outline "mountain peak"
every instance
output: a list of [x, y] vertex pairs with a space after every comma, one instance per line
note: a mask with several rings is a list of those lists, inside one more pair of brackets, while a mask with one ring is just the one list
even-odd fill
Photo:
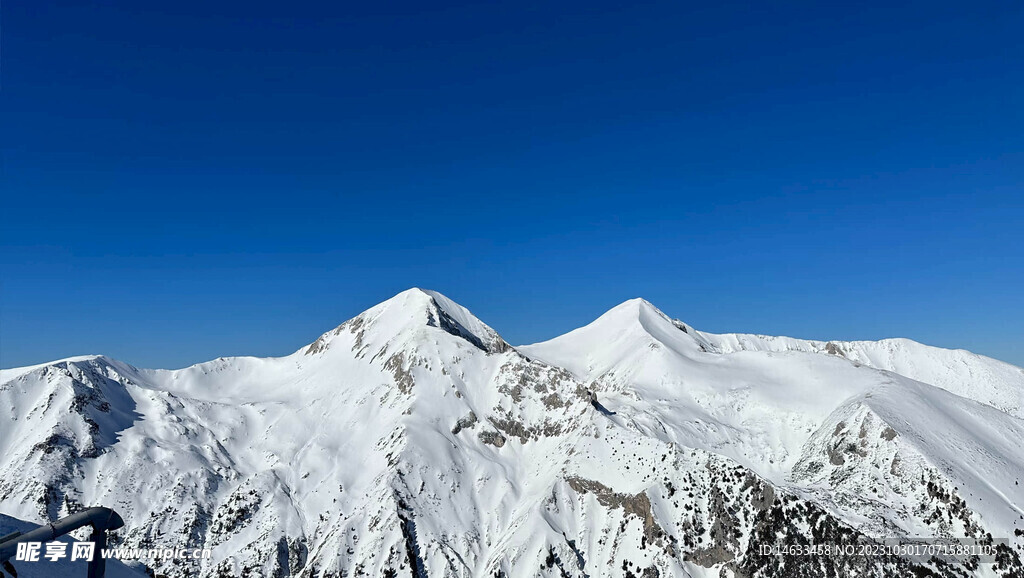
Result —
[[651, 315], [659, 316], [667, 320], [670, 318], [649, 301], [643, 298], [637, 297], [625, 301], [605, 312], [599, 319], [609, 316], [614, 316]]
[[439, 292], [415, 288], [408, 291], [418, 292], [428, 297], [428, 316], [427, 325], [438, 327], [453, 335], [460, 337], [468, 341], [478, 348], [490, 353], [500, 353], [512, 349], [498, 333], [475, 316], [466, 308], [453, 301]]
[[631, 330], [639, 330], [661, 340], [661, 334], [667, 333], [674, 336], [679, 330], [685, 333], [695, 333], [692, 328], [680, 321], [671, 318], [652, 303], [642, 298], [632, 298], [608, 310], [594, 321], [577, 331], [590, 330], [599, 330], [605, 332], [623, 332]]
[[389, 341], [404, 335], [411, 336], [426, 327], [438, 328], [465, 341], [488, 353], [500, 353], [510, 350], [511, 346], [495, 331], [476, 317], [467, 309], [439, 292], [415, 287], [404, 291], [350, 319], [334, 330], [323, 335], [304, 351], [308, 354], [318, 353], [327, 349], [329, 342], [345, 328], [358, 327], [362, 332], [372, 326], [374, 333], [383, 337]]
[[714, 350], [699, 332], [682, 322], [671, 318], [650, 302], [641, 298], [633, 298], [613, 307], [589, 324], [548, 341], [518, 348], [530, 357], [555, 365], [567, 368], [577, 375], [591, 377], [607, 371], [627, 357], [644, 356], [655, 349], [664, 347], [685, 357], [689, 357]]

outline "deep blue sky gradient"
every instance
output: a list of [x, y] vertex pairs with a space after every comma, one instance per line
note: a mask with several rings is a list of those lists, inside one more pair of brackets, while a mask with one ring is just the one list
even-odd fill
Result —
[[900, 335], [943, 347], [963, 347], [1024, 366], [1024, 6], [1019, 2], [890, 2], [841, 7], [825, 3], [634, 3], [54, 2], [43, 1], [2, 4], [2, 203], [0, 207], [0, 366], [11, 367], [84, 353], [104, 353], [140, 366], [179, 367], [222, 355], [285, 355], [364, 309], [412, 285], [436, 289], [465, 305], [514, 343], [538, 342], [582, 325], [623, 300], [640, 295], [702, 330], [866, 340]]

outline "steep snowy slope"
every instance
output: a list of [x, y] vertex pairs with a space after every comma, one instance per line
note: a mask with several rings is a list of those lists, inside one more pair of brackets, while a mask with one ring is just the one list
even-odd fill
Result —
[[[891, 381], [843, 403], [805, 445], [800, 464], [794, 469], [794, 481], [809, 482], [809, 487], [829, 489], [829, 502], [849, 501], [850, 506], [836, 506], [848, 513], [868, 513], [879, 529], [867, 532], [885, 534], [885, 525], [892, 525], [913, 536], [970, 536], [972, 524], [994, 536], [1009, 537], [1024, 526], [1024, 488], [1019, 484], [1024, 475], [1024, 422], [992, 408], [927, 385], [895, 376]], [[937, 489], [929, 491], [928, 484], [945, 488], [962, 507], [960, 513], [935, 500]]]
[[644, 299], [633, 299], [613, 308], [589, 325], [543, 343], [518, 347], [520, 351], [571, 370], [576, 375], [594, 377], [619, 368], [622, 357], [636, 354], [637, 339], [664, 346], [682, 358], [705, 359], [697, 353], [731, 354], [744, 352], [773, 353], [805, 352], [838, 357], [851, 361], [854, 365], [886, 370], [935, 386], [994, 407], [1019, 418], [1024, 418], [1024, 369], [964, 350], [951, 350], [928, 346], [906, 339], [887, 339], [879, 341], [817, 341], [748, 334], [715, 334], [699, 331], [679, 320], [671, 319]]
[[[855, 543], [887, 536], [1010, 536], [1015, 553], [1023, 546], [1011, 533], [1024, 524], [1015, 518], [1024, 500], [1014, 474], [1024, 468], [1018, 448], [1024, 446], [1020, 419], [994, 408], [1013, 397], [1004, 384], [944, 383], [951, 392], [981, 391], [975, 401], [827, 352], [727, 346], [726, 337], [701, 334], [640, 300], [624, 303], [590, 325], [551, 342], [515, 349], [464, 308], [435, 292], [413, 289], [375, 306], [285, 358], [223, 358], [176, 371], [144, 370], [98, 355], [0, 372], [0, 512], [39, 523], [91, 504], [115, 508], [127, 523], [114, 542], [145, 547], [168, 545], [213, 548], [211, 561], [154, 562], [151, 569], [168, 576], [718, 576], [723, 572], [749, 576], [900, 575], [914, 571], [953, 576], [955, 566], [892, 556], [790, 559], [759, 553], [762, 544]], [[1010, 575], [1021, 570], [1019, 556], [1009, 550], [1000, 566], [982, 564], [977, 575]]]
[[700, 332], [699, 336], [719, 352], [726, 353], [737, 351], [800, 351], [836, 355], [867, 366], [886, 370], [945, 389], [959, 395], [990, 405], [1019, 418], [1024, 418], [1024, 369], [1000, 361], [963, 350], [951, 350], [928, 346], [906, 339], [886, 339], [878, 341], [814, 341], [780, 337], [739, 334], [727, 334], [719, 335]]
[[[1024, 422], [1019, 417], [1024, 375], [1018, 368], [966, 352], [939, 350], [899, 339], [875, 343], [803, 342], [791, 339], [705, 334], [667, 316], [639, 298], [616, 307], [590, 325], [547, 342], [519, 348], [528, 356], [567, 368], [594, 389], [607, 392], [607, 405], [650, 436], [728, 456], [789, 491], [816, 502], [875, 538], [902, 536], [994, 536], [1011, 538], [1020, 552], [1024, 516], [1024, 488], [1019, 484], [1024, 467]], [[918, 379], [936, 379], [940, 388], [895, 373], [897, 369]]]
[[[349, 574], [357, 570], [372, 575], [408, 567], [414, 536], [435, 536], [418, 549], [416, 561], [437, 575], [456, 562], [475, 575], [479, 566], [508, 565], [505, 545], [539, 496], [547, 496], [562, 460], [567, 433], [589, 405], [581, 389], [561, 370], [530, 363], [466, 310], [435, 293], [411, 290], [363, 313], [289, 357], [222, 359], [177, 371], [144, 371], [103, 357], [85, 357], [1, 373], [0, 397], [13, 425], [4, 437], [0, 499], [5, 511], [36, 521], [56, 517], [83, 504], [102, 503], [118, 509], [128, 524], [121, 540], [133, 545], [159, 545], [162, 536], [187, 535], [191, 544], [215, 547], [216, 556], [200, 570], [212, 575], [266, 575], [305, 569], [306, 575]], [[410, 518], [424, 510], [434, 513], [414, 525]], [[447, 497], [458, 490], [466, 495], [462, 501]]]
[[591, 324], [549, 342], [520, 348], [527, 356], [565, 368], [606, 395], [610, 405], [617, 407], [650, 432], [665, 431], [676, 443], [722, 453], [779, 482], [799, 457], [800, 449], [808, 437], [843, 400], [870, 390], [889, 378], [880, 373], [862, 369], [841, 358], [803, 354], [742, 351], [727, 355], [716, 353], [698, 334], [672, 321], [645, 300], [633, 300], [616, 307]]

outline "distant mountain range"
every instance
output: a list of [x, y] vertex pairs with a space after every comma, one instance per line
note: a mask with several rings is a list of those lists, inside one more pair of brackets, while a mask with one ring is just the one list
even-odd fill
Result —
[[[93, 504], [114, 508], [127, 523], [111, 542], [134, 547], [212, 547], [212, 560], [151, 562], [150, 570], [165, 577], [338, 577], [342, 576], [515, 577], [1024, 576], [1024, 369], [965, 351], [940, 349], [901, 339], [866, 342], [824, 342], [754, 335], [704, 333], [669, 317], [644, 300], [628, 300], [586, 326], [546, 342], [516, 348], [461, 306], [436, 292], [411, 289], [373, 307], [288, 356], [222, 358], [179, 370], [145, 370], [102, 356], [85, 356], [0, 371], [0, 513], [39, 524]], [[916, 558], [887, 553], [869, 556], [781, 556], [764, 548], [811, 544], [862, 545], [939, 537], [969, 537], [994, 545], [997, 560]]]

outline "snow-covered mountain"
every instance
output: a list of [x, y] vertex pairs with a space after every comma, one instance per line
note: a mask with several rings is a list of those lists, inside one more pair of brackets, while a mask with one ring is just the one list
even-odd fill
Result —
[[[37, 366], [0, 371], [0, 513], [39, 523], [92, 504], [116, 509], [127, 523], [113, 541], [141, 547], [169, 545], [213, 548], [211, 560], [150, 563], [154, 572], [167, 576], [414, 576], [708, 576], [931, 575], [1024, 576], [1024, 370], [985, 357], [898, 340], [874, 342], [820, 342], [762, 336], [706, 334], [670, 318], [644, 300], [627, 301], [589, 325], [547, 342], [514, 348], [469, 311], [436, 292], [412, 289], [366, 311], [290, 355], [278, 358], [224, 358], [174, 371], [141, 369], [101, 356], [71, 358]], [[880, 556], [776, 556], [761, 551], [771, 544], [845, 544], [944, 536], [1003, 540], [996, 563]]]

